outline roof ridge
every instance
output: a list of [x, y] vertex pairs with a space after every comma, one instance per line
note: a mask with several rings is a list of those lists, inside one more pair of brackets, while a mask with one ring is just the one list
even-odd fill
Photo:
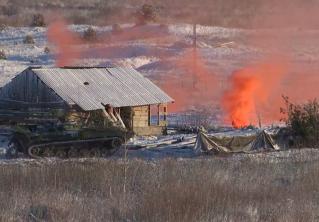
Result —
[[114, 68], [117, 66], [71, 66], [55, 67], [51, 67], [35, 66], [31, 66], [27, 68], [32, 70], [35, 69], [101, 69], [110, 68]]

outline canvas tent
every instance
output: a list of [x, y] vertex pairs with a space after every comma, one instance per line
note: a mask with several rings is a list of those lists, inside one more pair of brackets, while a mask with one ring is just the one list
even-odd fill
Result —
[[231, 153], [246, 152], [246, 153], [259, 151], [262, 150], [280, 150], [279, 146], [275, 142], [271, 135], [267, 133], [264, 130], [254, 135], [247, 136], [225, 137], [208, 136], [205, 132], [201, 131], [198, 133], [194, 149], [198, 153], [200, 152], [217, 154], [222, 153]]

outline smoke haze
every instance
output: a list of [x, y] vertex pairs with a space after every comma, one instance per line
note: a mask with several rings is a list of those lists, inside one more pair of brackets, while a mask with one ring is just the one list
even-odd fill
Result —
[[[308, 66], [307, 61], [300, 61], [296, 52], [304, 47], [309, 48], [314, 47], [318, 40], [309, 38], [307, 34], [311, 28], [318, 27], [317, 14], [318, 4], [301, 1], [270, 1], [262, 3], [248, 0], [236, 3], [229, 1], [223, 3], [226, 8], [238, 8], [244, 12], [245, 18], [239, 21], [249, 22], [250, 26], [258, 29], [248, 31], [243, 40], [246, 44], [261, 50], [263, 55], [241, 63], [239, 68], [223, 76], [228, 84], [225, 90], [218, 83], [220, 74], [207, 65], [211, 60], [203, 56], [200, 50], [186, 49], [173, 60], [168, 58], [166, 54], [156, 50], [148, 49], [147, 54], [156, 56], [160, 60], [173, 62], [174, 67], [171, 75], [161, 79], [160, 86], [177, 101], [169, 107], [171, 112], [180, 112], [201, 107], [207, 107], [211, 110], [222, 107], [224, 123], [231, 124], [236, 127], [241, 127], [251, 124], [257, 124], [260, 119], [265, 124], [270, 124], [281, 119], [279, 110], [283, 102], [281, 98], [282, 95], [288, 96], [292, 102], [304, 102], [318, 96], [317, 87], [319, 83], [318, 68], [312, 63]], [[65, 22], [59, 21], [51, 24], [48, 30], [48, 40], [57, 47], [57, 66], [73, 65], [76, 60], [92, 52], [98, 54], [102, 58], [111, 58], [115, 51], [111, 50], [106, 45], [136, 40], [141, 40], [151, 45], [161, 43], [161, 37], [165, 38], [169, 34], [165, 28], [160, 31], [156, 29], [152, 30], [148, 27], [128, 28], [116, 35], [110, 34], [99, 36], [98, 44], [90, 46], [90, 49], [84, 48], [79, 49], [78, 44], [89, 45], [81, 40], [80, 36], [68, 30]], [[212, 14], [226, 12], [221, 10], [221, 6], [217, 4]], [[185, 21], [197, 20], [196, 14], [189, 14]], [[239, 15], [235, 14], [229, 16], [231, 21]], [[224, 25], [225, 21], [223, 20], [217, 25]], [[210, 8], [212, 4], [202, 0], [209, 6]], [[250, 6], [245, 10], [244, 5]]]
[[65, 21], [61, 20], [60, 21], [56, 21], [51, 24], [48, 28], [47, 34], [49, 42], [50, 42], [55, 45], [57, 49], [56, 60], [56, 66], [58, 67], [69, 66], [74, 65], [75, 60], [80, 58], [81, 56], [81, 51], [80, 53], [76, 46], [81, 43], [81, 41], [79, 37], [68, 29], [68, 27]]

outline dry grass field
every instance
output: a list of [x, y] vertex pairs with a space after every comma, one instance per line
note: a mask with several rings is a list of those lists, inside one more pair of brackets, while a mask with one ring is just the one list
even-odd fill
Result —
[[4, 161], [0, 163], [0, 221], [177, 221], [235, 221], [239, 222], [256, 221], [319, 221], [319, 160], [319, 150], [305, 149], [263, 154], [245, 155], [239, 155], [224, 157], [213, 157], [209, 156], [191, 159], [167, 159], [148, 161], [137, 159], [129, 159], [126, 163], [123, 159], [59, 160], [44, 160], [40, 161], [30, 160]]

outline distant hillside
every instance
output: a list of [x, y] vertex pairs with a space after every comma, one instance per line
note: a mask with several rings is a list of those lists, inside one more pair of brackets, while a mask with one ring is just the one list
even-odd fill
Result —
[[[285, 0], [280, 1], [272, 0], [201, 0], [194, 1], [190, 0], [164, 0], [158, 1], [152, 0], [147, 2], [153, 5], [156, 9], [159, 15], [159, 22], [195, 22], [207, 25], [215, 25], [229, 27], [241, 27], [245, 28], [266, 27], [307, 27], [316, 28], [319, 26], [317, 20], [317, 12], [319, 8], [319, 1]], [[146, 1], [138, 0], [54, 0], [0, 0], [0, 24], [16, 26], [28, 26], [31, 22], [34, 13], [43, 13], [48, 21], [52, 17], [56, 17], [57, 13], [62, 15], [72, 23], [81, 24], [90, 24], [101, 25], [119, 23], [129, 23], [134, 22], [134, 14], [137, 10]]]

